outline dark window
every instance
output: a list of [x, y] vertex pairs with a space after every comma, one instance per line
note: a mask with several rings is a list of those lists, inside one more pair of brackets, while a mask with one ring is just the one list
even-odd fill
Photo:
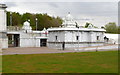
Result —
[[56, 41], [58, 38], [58, 36], [55, 36]]
[[79, 36], [76, 36], [76, 40], [79, 40]]
[[40, 35], [41, 37], [41, 32]]
[[42, 47], [46, 47], [47, 45], [47, 39], [40, 39], [40, 46]]
[[97, 36], [97, 40], [99, 40], [99, 36]]

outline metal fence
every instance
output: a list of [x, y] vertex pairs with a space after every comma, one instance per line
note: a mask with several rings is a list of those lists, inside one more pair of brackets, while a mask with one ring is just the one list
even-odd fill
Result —
[[7, 31], [18, 31], [22, 30], [22, 27], [16, 26], [7, 26]]

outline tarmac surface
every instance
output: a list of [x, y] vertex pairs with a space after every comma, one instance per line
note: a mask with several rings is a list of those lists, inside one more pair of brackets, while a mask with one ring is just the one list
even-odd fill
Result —
[[45, 47], [31, 47], [23, 48], [15, 47], [17, 48], [13, 47], [9, 48], [1, 50], [3, 51], [1, 52], [0, 53], [3, 53], [1, 54], [0, 55], [7, 55], [22, 54], [40, 54], [55, 53], [61, 53], [76, 52], [81, 52], [96, 51], [103, 51], [114, 50], [118, 50], [118, 45], [105, 45], [107, 46], [102, 46], [88, 47], [78, 48], [80, 49], [76, 48], [72, 49], [73, 48], [69, 49], [62, 50], [58, 49], [60, 50], [56, 49], [52, 49]]
[[13, 48], [3, 49], [2, 51], [2, 55], [7, 55], [20, 54], [41, 54], [46, 53], [44, 54], [49, 53], [61, 53], [72, 52], [76, 52], [73, 50], [62, 50], [52, 49], [45, 47], [36, 47], [38, 48], [34, 47], [30, 47], [28, 48]]

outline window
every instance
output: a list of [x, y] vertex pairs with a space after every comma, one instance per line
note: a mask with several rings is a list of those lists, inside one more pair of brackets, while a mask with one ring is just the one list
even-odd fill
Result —
[[56, 41], [58, 38], [58, 36], [55, 36]]
[[76, 36], [76, 40], [79, 40], [79, 36]]
[[41, 37], [41, 32], [40, 35]]
[[99, 40], [99, 36], [97, 36], [97, 40]]

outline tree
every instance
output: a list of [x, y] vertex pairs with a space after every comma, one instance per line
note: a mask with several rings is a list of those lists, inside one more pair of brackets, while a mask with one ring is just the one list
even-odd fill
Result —
[[7, 12], [7, 26], [10, 26], [10, 12]]
[[10, 26], [10, 15], [12, 19], [12, 26], [21, 26], [21, 15], [19, 13], [13, 12], [11, 15], [10, 12], [7, 12], [7, 26]]
[[41, 30], [44, 28], [57, 27], [61, 25], [62, 23], [62, 19], [59, 17], [54, 18], [56, 17], [52, 17], [46, 14], [36, 14], [36, 16], [38, 20], [38, 29]]
[[[23, 26], [23, 23], [26, 21], [30, 20], [30, 24], [33, 30], [35, 30], [36, 28], [36, 19], [37, 17], [37, 30], [42, 30], [43, 28], [56, 27], [61, 26], [62, 22], [62, 19], [59, 17], [52, 17], [45, 13], [46, 14], [35, 14], [27, 13], [21, 14], [14, 12], [12, 14], [12, 25], [15, 26]], [[9, 27], [10, 23], [10, 12], [7, 12], [7, 24]]]
[[85, 27], [86, 28], [88, 28], [90, 24], [91, 25], [92, 25], [93, 28], [99, 28], [90, 23], [86, 22]]
[[15, 26], [21, 26], [21, 15], [19, 13], [13, 12], [12, 15], [12, 25]]
[[119, 29], [120, 27], [115, 24], [117, 23], [113, 22], [109, 22], [109, 23], [105, 25], [106, 34], [107, 33], [119, 33]]
[[86, 21], [85, 28], [89, 28], [87, 27], [91, 24], [87, 22]]

